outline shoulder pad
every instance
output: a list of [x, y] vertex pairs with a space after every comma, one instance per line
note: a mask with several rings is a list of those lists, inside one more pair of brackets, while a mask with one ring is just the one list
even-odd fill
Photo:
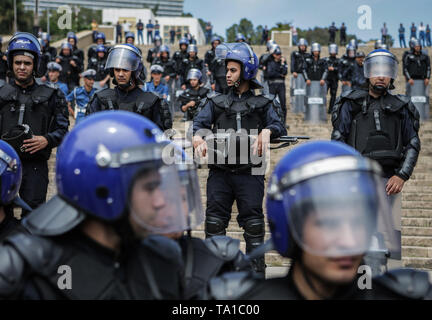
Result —
[[163, 98], [159, 93], [155, 92], [148, 92], [150, 91], [143, 92], [141, 89], [140, 91], [142, 92], [141, 96], [149, 100], [150, 104], [152, 105], [158, 101], [158, 100], [162, 100]]
[[209, 92], [207, 95], [207, 98], [211, 99], [217, 96], [222, 95], [221, 93], [215, 91], [211, 91], [213, 92]]
[[269, 93], [265, 94], [262, 96], [271, 101], [273, 101], [276, 97], [276, 95], [275, 95]]
[[97, 90], [99, 91], [95, 92], [94, 96], [98, 96], [96, 97], [103, 99], [113, 98], [115, 97], [115, 93], [114, 89], [108, 88], [104, 88], [106, 89]]
[[63, 234], [71, 230], [85, 219], [85, 214], [70, 205], [58, 196], [55, 196], [47, 202], [33, 211], [31, 215], [29, 215], [22, 220], [22, 224], [31, 234], [41, 236], [54, 236]]
[[0, 88], [0, 99], [2, 99], [4, 101], [15, 101], [17, 98], [17, 93], [18, 95], [17, 88], [13, 86], [8, 83], [5, 84], [5, 85]]
[[221, 108], [225, 108], [226, 95], [220, 94], [216, 94], [208, 98], [215, 104], [215, 105]]
[[247, 100], [247, 104], [252, 108], [255, 109], [264, 107], [274, 100], [274, 97], [273, 100], [266, 96], [262, 95], [258, 95], [250, 98]]
[[352, 100], [356, 100], [358, 99], [367, 97], [368, 93], [366, 90], [348, 90], [350, 91], [346, 91], [343, 95], [342, 93], [341, 97], [346, 98]]
[[0, 298], [7, 298], [13, 296], [19, 288], [21, 278], [22, 278], [24, 270], [25, 261], [15, 249], [15, 247], [5, 244], [0, 247]]
[[167, 237], [159, 235], [150, 235], [145, 238], [141, 241], [141, 245], [152, 253], [160, 257], [161, 258], [171, 262], [176, 262], [177, 266], [183, 264], [182, 255], [182, 251], [180, 246], [177, 241], [171, 239]]
[[36, 104], [47, 101], [51, 96], [59, 90], [58, 86], [51, 87], [51, 86], [44, 84], [35, 89], [32, 93], [32, 99]]
[[226, 273], [219, 277], [215, 277], [209, 281], [209, 288], [210, 294], [213, 299], [220, 300], [234, 300], [239, 299], [256, 285], [258, 281], [258, 279], [254, 277], [252, 273], [248, 272], [229, 272], [231, 273]]
[[403, 102], [404, 106], [406, 106], [408, 113], [412, 118], [414, 126], [415, 131], [418, 132], [420, 127], [420, 114], [418, 110], [415, 106], [411, 101], [410, 97], [405, 95], [398, 95], [394, 97], [396, 97]]
[[240, 242], [238, 239], [234, 239], [226, 236], [215, 236], [205, 240], [205, 244], [210, 251], [219, 258], [225, 261], [231, 261], [235, 259], [238, 254], [240, 250]]
[[11, 245], [21, 256], [34, 271], [42, 275], [48, 276], [57, 270], [61, 258], [63, 253], [62, 249], [54, 244], [53, 242], [47, 239], [36, 236], [23, 233], [19, 233], [10, 237], [5, 240], [5, 244]]
[[420, 271], [412, 269], [398, 269], [394, 270], [391, 270], [383, 275], [378, 277], [374, 278], [374, 280], [386, 288], [406, 298], [413, 299], [423, 299], [427, 297], [432, 294], [432, 287], [429, 281], [429, 276], [427, 272]]

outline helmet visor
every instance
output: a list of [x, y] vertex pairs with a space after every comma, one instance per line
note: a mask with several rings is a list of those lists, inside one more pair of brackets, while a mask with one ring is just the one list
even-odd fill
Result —
[[374, 250], [396, 250], [398, 242], [394, 228], [387, 198], [385, 194], [385, 188], [381, 176], [365, 171], [342, 171], [323, 175], [304, 181], [291, 187], [284, 191], [284, 204], [291, 233], [296, 243], [304, 250], [313, 255], [333, 258], [365, 254], [370, 249], [374, 238], [383, 239], [378, 244], [374, 243]]
[[377, 55], [373, 56], [367, 57], [364, 63], [364, 75], [366, 78], [381, 77], [387, 77], [393, 79], [397, 79], [398, 67], [398, 62], [393, 57], [385, 55]]
[[110, 53], [107, 59], [106, 65], [106, 69], [116, 68], [118, 69], [122, 69], [130, 71], [134, 71], [138, 69], [138, 66], [140, 62], [140, 57], [132, 49], [125, 46], [120, 45], [120, 46], [114, 48]]

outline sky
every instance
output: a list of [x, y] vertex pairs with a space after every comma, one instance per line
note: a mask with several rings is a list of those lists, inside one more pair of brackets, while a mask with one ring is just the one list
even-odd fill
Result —
[[[252, 21], [255, 27], [261, 24], [270, 28], [275, 26], [276, 22], [291, 22], [297, 27], [303, 29], [312, 28], [316, 26], [329, 26], [333, 20], [338, 28], [345, 21], [348, 33], [354, 33], [359, 38], [365, 41], [381, 37], [380, 31], [385, 21], [389, 32], [396, 41], [398, 47], [398, 30], [400, 22], [404, 24], [406, 31], [406, 40], [408, 44], [409, 28], [414, 21], [417, 26], [421, 23], [432, 25], [432, 0], [426, 0], [294, 0], [184, 0], [184, 12], [190, 12], [196, 17], [212, 23], [215, 32], [226, 37], [225, 30], [233, 24], [239, 22], [241, 18], [247, 18]], [[362, 18], [365, 17], [364, 11], [358, 13], [359, 8], [367, 5], [370, 9], [370, 25]]]

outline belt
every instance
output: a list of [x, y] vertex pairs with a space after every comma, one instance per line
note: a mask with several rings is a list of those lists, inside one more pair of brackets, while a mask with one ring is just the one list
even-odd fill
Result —
[[268, 82], [269, 84], [278, 83], [284, 84], [285, 83], [285, 79], [278, 79], [274, 80], [268, 80]]

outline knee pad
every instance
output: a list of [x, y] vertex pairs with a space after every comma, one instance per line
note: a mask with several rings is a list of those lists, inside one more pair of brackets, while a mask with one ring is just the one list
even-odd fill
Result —
[[243, 228], [245, 232], [245, 236], [250, 237], [264, 237], [265, 231], [265, 227], [264, 220], [262, 219], [251, 219], [247, 221], [246, 222]]
[[220, 235], [225, 235], [226, 233], [226, 226], [225, 222], [221, 219], [213, 216], [207, 216], [205, 222], [205, 229], [206, 237], [210, 237]]

